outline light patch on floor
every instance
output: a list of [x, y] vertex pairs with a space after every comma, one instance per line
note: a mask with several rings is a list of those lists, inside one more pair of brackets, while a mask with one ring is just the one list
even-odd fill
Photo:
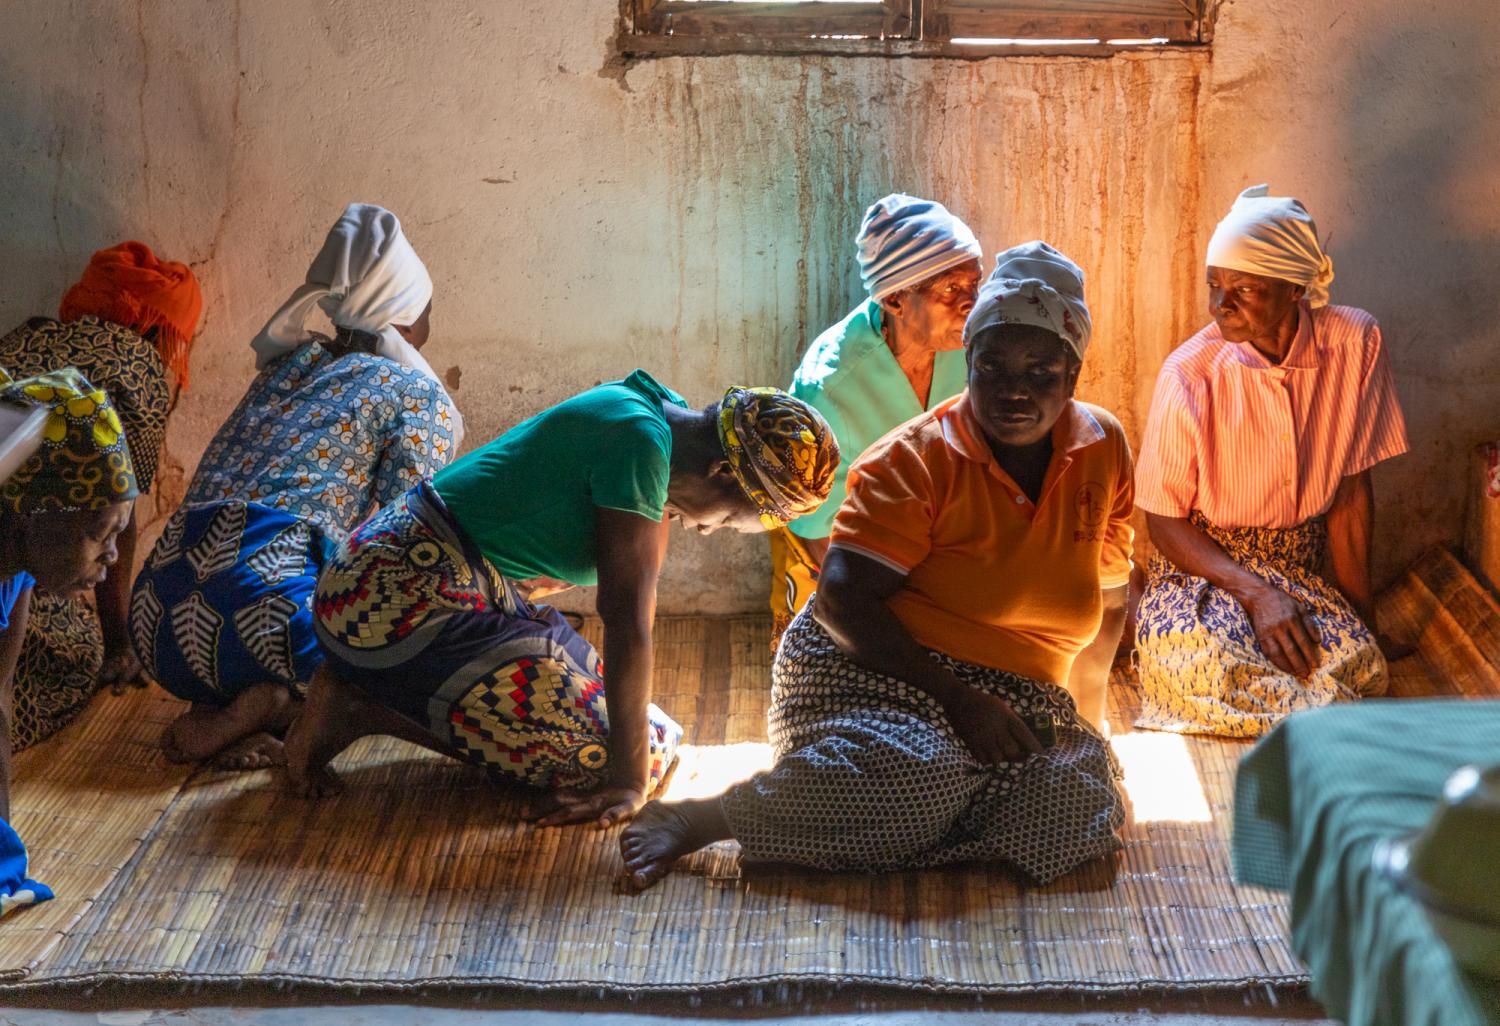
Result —
[[1137, 823], [1158, 822], [1205, 823], [1212, 819], [1205, 793], [1183, 736], [1169, 733], [1140, 732], [1115, 735], [1110, 742], [1125, 771], [1124, 788], [1131, 799], [1133, 820]]
[[694, 746], [686, 745], [679, 749], [679, 764], [662, 798], [669, 801], [677, 801], [708, 798], [722, 793], [734, 784], [747, 779], [756, 773], [770, 768], [774, 760], [770, 744], [758, 742], [744, 742], [735, 744]]

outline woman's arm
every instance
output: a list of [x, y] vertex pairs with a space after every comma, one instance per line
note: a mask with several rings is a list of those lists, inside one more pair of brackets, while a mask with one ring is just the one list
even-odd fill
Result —
[[1327, 515], [1331, 566], [1334, 582], [1349, 600], [1358, 614], [1373, 631], [1375, 624], [1371, 580], [1371, 543], [1374, 515], [1373, 491], [1370, 472], [1366, 470], [1342, 479]]
[[1068, 686], [1082, 717], [1101, 729], [1105, 720], [1107, 689], [1110, 671], [1117, 653], [1126, 617], [1126, 604], [1128, 584], [1102, 590], [1103, 612], [1100, 627], [1094, 640], [1077, 655], [1071, 669]]
[[26, 588], [18, 597], [10, 613], [8, 628], [0, 633], [0, 819], [10, 822], [11, 766], [11, 737], [14, 719], [14, 685], [15, 671], [29, 620], [29, 611], [32, 588]]
[[648, 798], [650, 761], [648, 706], [651, 700], [653, 665], [652, 637], [657, 580], [666, 545], [667, 522], [655, 522], [637, 514], [606, 508], [595, 508], [598, 571], [597, 608], [604, 625], [605, 695], [609, 726], [609, 780], [591, 793], [556, 792], [539, 822], [543, 826], [594, 820], [600, 829], [634, 817]]
[[1034, 735], [1004, 700], [969, 687], [935, 661], [918, 645], [888, 605], [888, 600], [905, 584], [905, 576], [873, 559], [836, 546], [829, 549], [821, 572], [814, 610], [816, 620], [855, 663], [907, 682], [929, 694], [942, 706], [956, 732], [980, 762], [991, 765], [1018, 760], [1042, 749]]
[[1310, 676], [1321, 661], [1318, 630], [1309, 611], [1291, 597], [1233, 560], [1210, 538], [1187, 519], [1147, 513], [1147, 523], [1153, 543], [1168, 560], [1187, 573], [1201, 578], [1227, 592], [1239, 602], [1249, 616], [1262, 649], [1271, 662], [1284, 671], [1300, 677]]
[[128, 610], [138, 532], [136, 513], [133, 507], [130, 518], [116, 542], [118, 557], [116, 563], [110, 567], [105, 578], [94, 590], [104, 647], [104, 660], [99, 679], [100, 684], [111, 686], [117, 693], [126, 686], [145, 686], [142, 668], [134, 653], [128, 633]]

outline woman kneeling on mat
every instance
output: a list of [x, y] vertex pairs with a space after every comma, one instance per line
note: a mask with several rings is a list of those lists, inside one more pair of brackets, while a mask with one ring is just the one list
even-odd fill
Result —
[[967, 322], [968, 389], [888, 434], [854, 463], [817, 593], [789, 627], [774, 661], [769, 733], [777, 759], [773, 768], [706, 800], [649, 804], [621, 838], [628, 884], [643, 889], [664, 876], [677, 858], [713, 841], [734, 838], [748, 861], [791, 863], [826, 870], [896, 870], [978, 859], [1002, 860], [1042, 883], [1115, 849], [1124, 811], [1111, 751], [1064, 690], [1074, 660], [1087, 645], [1116, 645], [1120, 628], [1100, 631], [1106, 589], [1116, 596], [1129, 578], [1133, 466], [1123, 430], [1109, 412], [1071, 399], [1091, 327], [1079, 269], [1051, 247], [1036, 241], [1003, 253]]
[[[322, 569], [315, 594], [316, 631], [328, 658], [312, 679], [305, 711], [287, 735], [288, 770], [294, 789], [305, 796], [325, 794], [334, 783], [326, 764], [355, 739], [372, 733], [396, 736], [551, 792], [529, 814], [546, 825], [594, 820], [601, 826], [632, 817], [670, 768], [682, 729], [651, 703], [654, 595], [671, 519], [705, 534], [723, 526], [749, 532], [782, 525], [825, 500], [839, 457], [834, 435], [811, 407], [775, 389], [730, 388], [720, 403], [698, 412], [639, 369], [624, 380], [595, 387], [529, 419], [410, 491], [354, 531]], [[558, 611], [529, 598], [558, 583], [596, 586], [610, 668]]]

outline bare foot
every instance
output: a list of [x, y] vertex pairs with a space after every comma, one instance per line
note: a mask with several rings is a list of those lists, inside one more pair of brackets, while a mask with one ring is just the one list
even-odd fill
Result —
[[226, 707], [221, 708], [203, 703], [194, 703], [191, 709], [172, 722], [162, 736], [161, 746], [167, 759], [173, 763], [198, 762], [214, 756], [243, 738], [259, 733], [285, 729], [296, 711], [288, 688], [280, 684], [264, 683], [252, 686], [239, 695]]
[[342, 786], [328, 764], [357, 739], [373, 734], [390, 735], [452, 757], [456, 753], [427, 731], [393, 710], [376, 704], [339, 678], [325, 663], [313, 674], [302, 709], [288, 730], [284, 747], [289, 782], [294, 793], [300, 797], [313, 799], [336, 795]]
[[285, 755], [283, 742], [269, 733], [262, 731], [245, 737], [221, 750], [212, 758], [212, 765], [222, 770], [244, 771], [267, 768], [285, 763]]
[[716, 841], [726, 839], [732, 835], [717, 798], [669, 803], [650, 801], [621, 834], [621, 851], [624, 864], [626, 885], [633, 891], [642, 891], [666, 876], [679, 858]]

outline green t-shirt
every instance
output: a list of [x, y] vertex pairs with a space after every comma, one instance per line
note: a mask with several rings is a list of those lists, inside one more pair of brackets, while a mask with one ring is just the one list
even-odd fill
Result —
[[663, 518], [670, 470], [671, 434], [661, 403], [669, 402], [687, 409], [685, 400], [639, 369], [622, 381], [603, 383], [526, 420], [438, 473], [431, 484], [487, 559], [502, 573], [517, 580], [547, 576], [580, 585], [597, 584], [595, 507], [625, 510], [656, 521]]
[[[881, 309], [877, 301], [868, 300], [854, 309], [844, 320], [824, 331], [805, 353], [789, 391], [818, 410], [827, 421], [839, 443], [841, 457], [829, 497], [818, 510], [795, 519], [788, 528], [801, 538], [815, 539], [830, 536], [834, 518], [845, 497], [848, 470], [869, 446], [893, 429], [924, 412], [909, 381], [885, 341], [881, 329]], [[927, 410], [966, 388], [967, 368], [963, 349], [936, 353]]]

